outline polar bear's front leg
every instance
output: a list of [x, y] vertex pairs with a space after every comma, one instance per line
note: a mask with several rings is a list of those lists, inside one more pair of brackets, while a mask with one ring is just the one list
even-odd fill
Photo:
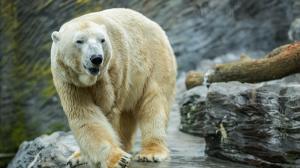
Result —
[[81, 152], [86, 159], [92, 167], [99, 168], [122, 168], [127, 166], [130, 159], [130, 155], [121, 149], [119, 145], [118, 139], [114, 131], [109, 123], [105, 117], [102, 113], [93, 114], [87, 115], [89, 116], [84, 115], [79, 118], [69, 118], [69, 124], [78, 144], [79, 144]]
[[[69, 121], [69, 125], [71, 129], [80, 148], [80, 157], [83, 156], [86, 161], [94, 168], [123, 168], [127, 167], [131, 156], [120, 148], [119, 140], [115, 132], [105, 116], [99, 107], [95, 105], [91, 96], [87, 89], [83, 88], [79, 88], [70, 84], [66, 83], [59, 83], [55, 81], [56, 88], [59, 94], [63, 108]], [[75, 156], [79, 156], [78, 154]]]

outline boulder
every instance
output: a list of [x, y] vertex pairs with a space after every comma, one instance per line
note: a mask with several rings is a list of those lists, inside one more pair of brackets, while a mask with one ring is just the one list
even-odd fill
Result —
[[181, 104], [180, 108], [181, 122], [180, 127], [179, 129], [184, 132], [195, 135], [203, 136], [203, 129], [198, 129], [204, 127], [204, 123], [202, 122], [204, 119], [206, 113], [204, 112], [207, 111], [203, 108], [205, 108], [206, 96], [208, 90], [206, 86], [200, 86], [191, 89], [184, 93], [182, 95], [180, 103]]
[[[274, 82], [255, 84], [249, 84], [237, 82], [219, 83], [214, 83], [206, 90], [202, 88], [205, 86], [200, 86], [186, 92], [181, 103], [181, 128], [184, 132], [195, 133], [204, 137], [206, 142], [206, 148], [205, 152], [210, 156], [242, 163], [244, 163], [260, 167], [269, 167], [300, 166], [300, 86], [296, 79], [294, 83], [284, 83], [285, 79]], [[293, 77], [288, 77], [290, 82]]]
[[45, 167], [49, 168], [66, 167], [67, 159], [73, 152], [79, 149], [77, 144], [73, 136], [71, 133], [61, 132], [56, 132], [50, 135], [44, 135], [37, 138], [31, 141], [25, 141], [20, 145], [19, 150], [15, 157], [8, 166], [8, 168], [34, 168]]

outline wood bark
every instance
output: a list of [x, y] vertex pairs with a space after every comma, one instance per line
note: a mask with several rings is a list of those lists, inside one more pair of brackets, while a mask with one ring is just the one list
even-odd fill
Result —
[[209, 83], [219, 82], [236, 81], [251, 83], [261, 82], [266, 81], [278, 79], [288, 75], [300, 72], [300, 42], [296, 42], [291, 44], [290, 44], [279, 47], [275, 49], [271, 52], [261, 59], [252, 59], [246, 56], [241, 56], [240, 60], [235, 62], [224, 64], [216, 65], [211, 73], [204, 75], [206, 73], [192, 71], [188, 73], [185, 82], [187, 89], [200, 85], [202, 85], [205, 80]]

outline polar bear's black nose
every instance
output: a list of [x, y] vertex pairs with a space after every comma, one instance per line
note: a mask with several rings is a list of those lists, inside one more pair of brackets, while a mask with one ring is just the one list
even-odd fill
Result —
[[92, 63], [96, 65], [100, 65], [101, 64], [103, 60], [102, 55], [92, 55], [90, 59]]

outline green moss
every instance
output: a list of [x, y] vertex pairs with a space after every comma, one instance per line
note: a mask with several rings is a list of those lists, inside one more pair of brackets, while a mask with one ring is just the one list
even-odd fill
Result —
[[102, 6], [97, 2], [95, 1], [91, 1], [90, 3], [90, 0], [77, 0], [76, 3], [77, 1], [76, 5], [85, 10], [81, 10], [75, 11], [74, 10], [73, 17], [77, 17], [87, 13], [100, 11], [102, 10]]
[[[15, 39], [15, 35], [16, 35], [15, 31], [19, 24], [17, 18], [17, 8], [15, 2], [8, 0], [4, 0], [0, 2], [1, 9], [0, 12], [0, 19], [3, 24], [5, 31], [1, 31], [1, 36], [3, 36], [7, 42], [3, 46], [1, 49], [4, 55], [2, 60], [0, 58], [1, 66], [10, 65], [12, 64], [12, 58], [14, 59], [17, 52], [14, 48], [17, 48], [17, 43]], [[0, 133], [2, 138], [0, 140], [0, 152], [11, 152], [16, 151], [20, 143], [24, 140], [26, 136], [24, 133], [24, 116], [22, 112], [18, 112], [17, 108], [14, 107], [19, 105], [15, 104], [15, 100], [19, 99], [17, 91], [14, 95], [11, 95], [13, 100], [13, 108], [12, 112], [14, 113], [12, 118], [12, 123], [8, 125], [1, 126]], [[9, 73], [5, 75], [10, 76], [7, 82], [12, 84], [7, 86], [10, 90], [14, 90], [15, 82], [14, 76], [13, 72], [9, 72]]]
[[[5, 139], [1, 139], [0, 142], [0, 149], [1, 153], [13, 153], [17, 151], [20, 144], [25, 140], [27, 140], [31, 138], [26, 134], [27, 130], [26, 129], [24, 117], [24, 113], [22, 111], [18, 111], [16, 115], [16, 119], [15, 122], [8, 126], [1, 127], [0, 132], [0, 133], [2, 137], [5, 135]], [[13, 157], [10, 157], [6, 158], [1, 158], [0, 163], [0, 167], [5, 167], [9, 162], [12, 158]]]
[[1, 35], [4, 35], [9, 41], [7, 42], [11, 45], [5, 45], [5, 47], [0, 49], [4, 50], [4, 54], [5, 53], [12, 51], [17, 45], [14, 39], [15, 34], [15, 30], [18, 26], [19, 25], [16, 14], [16, 7], [15, 3], [9, 0], [4, 0], [0, 2], [0, 4], [1, 8], [0, 13], [1, 22], [3, 23], [5, 29], [6, 30], [1, 32]]
[[55, 95], [56, 91], [54, 87], [55, 86], [48, 85], [48, 86], [44, 88], [41, 92], [41, 95], [46, 98], [47, 98], [51, 97]]
[[67, 129], [63, 123], [55, 123], [51, 125], [48, 132], [46, 133], [49, 134], [50, 134], [57, 131], [67, 131]]
[[14, 129], [10, 130], [12, 131], [11, 134], [11, 140], [14, 146], [18, 146], [21, 143], [26, 139], [27, 139], [27, 137], [24, 123], [19, 122], [15, 124], [14, 125]]
[[[46, 51], [50, 51], [48, 50], [51, 48], [52, 42], [50, 39], [49, 42], [47, 42], [41, 45], [39, 49]], [[49, 56], [49, 58], [50, 58], [50, 57]]]
[[36, 1], [40, 4], [36, 6], [38, 6], [36, 10], [38, 12], [39, 12], [49, 6], [53, 1], [54, 0], [49, 0], [45, 1], [46, 0], [42, 1]]
[[85, 4], [90, 2], [90, 0], [76, 0], [76, 3], [79, 4]]
[[300, 158], [299, 153], [299, 152], [290, 153], [292, 152], [288, 153], [287, 153], [286, 157], [288, 161], [289, 160], [291, 163], [295, 163], [296, 160]]
[[26, 128], [25, 124], [24, 113], [21, 111], [19, 111], [15, 114], [16, 116], [15, 122], [10, 125], [1, 127], [0, 132], [1, 136], [6, 135], [5, 138], [7, 139], [1, 139], [0, 142], [0, 151], [5, 153], [6, 152], [10, 153], [16, 151], [17, 151], [18, 148], [21, 142], [22, 142], [25, 140], [30, 138], [26, 133]]

